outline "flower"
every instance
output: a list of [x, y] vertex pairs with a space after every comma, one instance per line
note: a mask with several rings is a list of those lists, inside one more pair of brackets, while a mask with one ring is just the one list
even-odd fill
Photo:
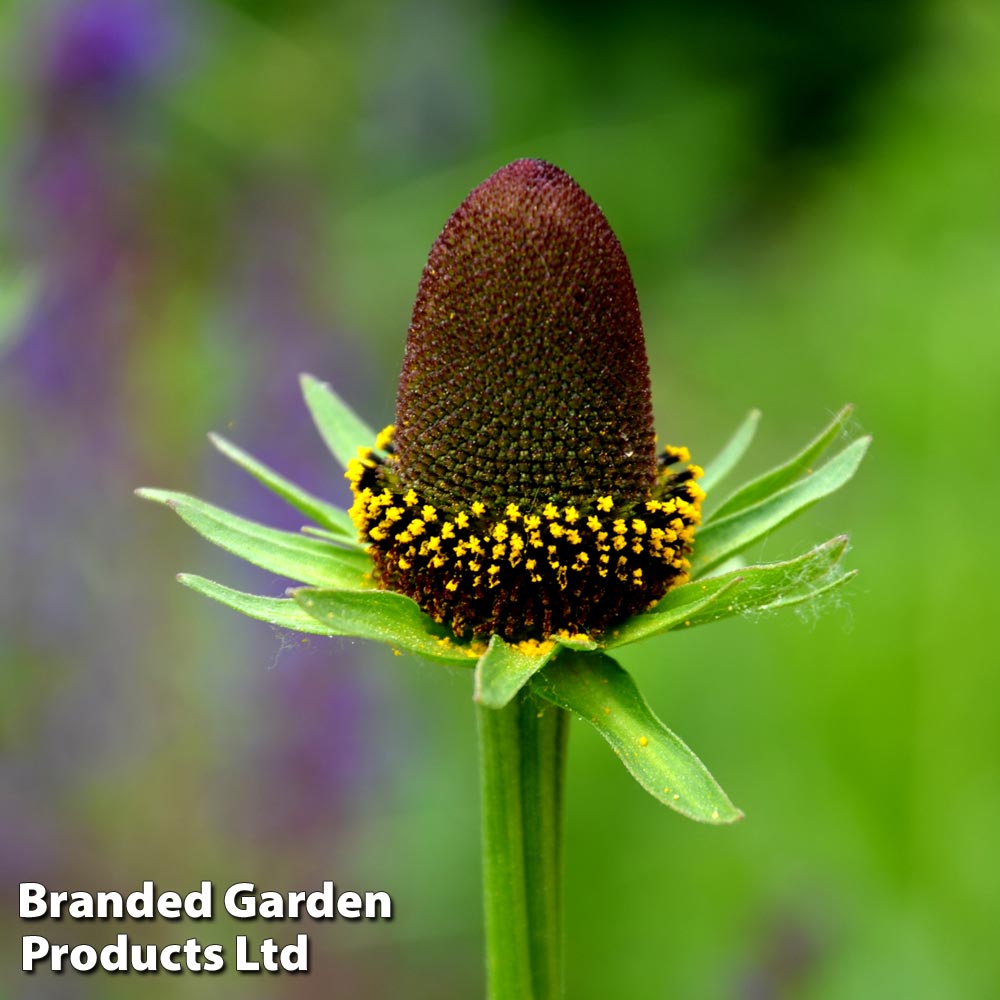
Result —
[[436, 622], [447, 623], [459, 638], [500, 634], [507, 640], [546, 639], [554, 635], [595, 634], [658, 601], [669, 588], [685, 581], [703, 493], [695, 481], [702, 471], [681, 447], [655, 453], [648, 367], [637, 298], [625, 254], [600, 209], [566, 173], [544, 161], [523, 159], [499, 170], [475, 189], [452, 215], [433, 246], [421, 280], [406, 345], [395, 421], [346, 470], [356, 498], [350, 514], [372, 553], [380, 586], [411, 596]]
[[627, 673], [607, 655], [618, 647], [670, 631], [814, 601], [855, 576], [840, 567], [848, 538], [839, 535], [790, 560], [744, 566], [740, 556], [756, 541], [851, 480], [869, 445], [867, 436], [852, 440], [822, 465], [819, 458], [847, 429], [852, 407], [846, 407], [796, 456], [733, 491], [702, 517], [702, 502], [732, 471], [753, 440], [760, 415], [754, 410], [704, 471], [678, 446], [655, 453], [647, 366], [636, 294], [622, 248], [595, 203], [561, 170], [539, 160], [519, 160], [488, 178], [459, 206], [434, 244], [422, 277], [407, 341], [395, 423], [377, 435], [327, 385], [307, 375], [301, 379], [306, 403], [328, 448], [345, 469], [355, 497], [349, 514], [304, 490], [220, 436], [211, 439], [220, 451], [310, 520], [301, 533], [274, 530], [179, 492], [145, 489], [139, 495], [169, 506], [207, 539], [258, 566], [301, 584], [280, 597], [247, 594], [189, 573], [178, 577], [183, 584], [250, 617], [313, 635], [367, 637], [445, 664], [474, 667], [474, 699], [486, 709], [503, 709], [526, 689], [536, 698], [574, 712], [597, 729], [646, 791], [671, 808], [703, 822], [730, 823], [742, 816], [691, 750], [654, 715]]
[[84, 95], [106, 100], [148, 83], [167, 68], [178, 47], [180, 26], [177, 6], [161, 0], [76, 0], [72, 3], [61, 3], [54, 7], [44, 76], [52, 101], [79, 100]]

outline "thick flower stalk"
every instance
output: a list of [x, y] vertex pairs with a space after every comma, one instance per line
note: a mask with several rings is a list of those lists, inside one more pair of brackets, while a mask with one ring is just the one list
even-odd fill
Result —
[[760, 415], [753, 411], [702, 474], [683, 447], [655, 448], [647, 362], [636, 293], [622, 248], [598, 207], [565, 173], [541, 161], [520, 160], [497, 172], [465, 198], [434, 244], [420, 283], [408, 335], [394, 423], [377, 435], [325, 384], [303, 375], [304, 399], [329, 450], [345, 469], [355, 497], [349, 514], [307, 492], [219, 436], [215, 447], [310, 519], [301, 534], [277, 531], [181, 493], [142, 489], [141, 496], [167, 504], [210, 541], [298, 585], [277, 596], [247, 594], [195, 575], [181, 574], [183, 584], [253, 618], [309, 634], [369, 638], [441, 663], [474, 668], [473, 690], [479, 713], [487, 962], [490, 1000], [553, 1000], [562, 995], [560, 870], [561, 804], [568, 712], [593, 725], [648, 794], [688, 817], [712, 824], [732, 823], [742, 816], [697, 756], [651, 711], [631, 678], [608, 654], [620, 646], [679, 629], [814, 601], [854, 577], [840, 566], [848, 541], [841, 535], [787, 560], [745, 566], [742, 556], [755, 542], [851, 480], [870, 442], [858, 437], [821, 464], [826, 449], [845, 434], [852, 408], [846, 407], [794, 457], [708, 505], [751, 443]]
[[380, 586], [405, 594], [461, 638], [499, 634], [507, 641], [602, 633], [607, 626], [655, 604], [671, 586], [685, 582], [703, 493], [695, 481], [702, 469], [688, 463], [688, 449], [669, 447], [656, 456], [647, 361], [637, 297], [623, 250], [599, 208], [566, 173], [542, 161], [520, 160], [500, 170], [474, 190], [455, 212], [433, 246], [419, 286], [400, 381], [396, 419], [347, 469], [356, 498], [350, 513], [372, 553]]

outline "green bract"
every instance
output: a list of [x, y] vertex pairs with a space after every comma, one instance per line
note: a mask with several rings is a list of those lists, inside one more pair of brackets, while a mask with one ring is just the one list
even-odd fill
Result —
[[[534, 695], [575, 713], [596, 727], [640, 784], [663, 803], [696, 820], [716, 824], [735, 822], [741, 815], [693, 752], [652, 713], [629, 676], [607, 655], [607, 651], [668, 631], [811, 601], [855, 576], [840, 565], [848, 539], [836, 537], [793, 559], [726, 570], [724, 565], [761, 537], [845, 484], [854, 474], [871, 440], [857, 437], [821, 465], [822, 455], [844, 434], [851, 409], [847, 406], [799, 454], [770, 472], [735, 490], [706, 516], [696, 535], [690, 581], [672, 589], [651, 609], [630, 618], [600, 635], [509, 644], [496, 634], [488, 642], [459, 640], [403, 595], [374, 587], [370, 555], [360, 546], [347, 513], [308, 493], [221, 437], [210, 436], [215, 447], [313, 522], [298, 534], [272, 529], [181, 493], [150, 489], [138, 490], [139, 496], [167, 505], [208, 540], [255, 565], [303, 584], [280, 597], [250, 595], [194, 575], [180, 574], [181, 583], [241, 613], [279, 627], [317, 635], [367, 638], [446, 664], [474, 670], [474, 699], [486, 708], [503, 709], [526, 685]], [[323, 439], [342, 467], [377, 436], [327, 385], [307, 375], [302, 380], [305, 399]], [[714, 492], [749, 448], [760, 416], [754, 410], [705, 472], [704, 485]]]

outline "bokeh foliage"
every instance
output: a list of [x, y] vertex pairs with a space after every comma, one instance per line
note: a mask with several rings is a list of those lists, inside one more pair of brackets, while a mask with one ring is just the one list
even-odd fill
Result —
[[[624, 649], [621, 658], [658, 714], [694, 745], [748, 815], [738, 827], [716, 831], [680, 822], [626, 781], [594, 732], [574, 726], [569, 771], [567, 876], [569, 995], [724, 997], [989, 996], [1000, 974], [992, 930], [1000, 921], [1000, 872], [990, 836], [1000, 816], [995, 774], [1000, 726], [988, 608], [998, 541], [988, 519], [999, 482], [990, 455], [998, 419], [1000, 281], [1000, 16], [988, 1], [825, 5], [823, 16], [792, 4], [642, 5], [187, 2], [21, 2], [0, 7], [3, 210], [0, 214], [0, 845], [5, 953], [24, 932], [12, 917], [17, 880], [38, 878], [56, 887], [129, 888], [146, 877], [179, 889], [205, 878], [298, 889], [324, 879], [396, 894], [394, 924], [314, 930], [315, 971], [307, 980], [144, 978], [148, 996], [475, 996], [481, 988], [474, 745], [468, 676], [333, 639], [300, 643], [205, 603], [172, 581], [178, 566], [279, 595], [285, 581], [245, 571], [130, 495], [139, 483], [173, 484], [294, 530], [298, 519], [252, 493], [203, 438], [213, 428], [324, 497], [347, 497], [297, 399], [299, 370], [327, 377], [373, 425], [388, 422], [411, 302], [428, 247], [457, 200], [497, 166], [522, 154], [547, 158], [567, 169], [601, 205], [630, 256], [646, 324], [659, 433], [707, 459], [751, 406], [765, 411], [753, 458], [767, 469], [848, 399], [875, 445], [851, 487], [752, 553], [774, 561], [849, 529], [859, 578], [816, 614], [745, 620]], [[95, 977], [13, 979], [8, 995], [129, 997], [133, 982]], [[240, 930], [222, 923], [203, 937], [225, 942]], [[170, 940], [176, 929], [158, 924], [134, 932]], [[104, 934], [63, 923], [54, 935]]]

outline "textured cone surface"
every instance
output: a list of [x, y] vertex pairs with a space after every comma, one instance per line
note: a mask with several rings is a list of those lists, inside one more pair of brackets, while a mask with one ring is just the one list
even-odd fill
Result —
[[438, 504], [579, 502], [605, 494], [641, 496], [652, 486], [656, 473], [648, 368], [637, 298], [625, 254], [600, 209], [568, 175], [550, 164], [522, 159], [498, 171], [476, 188], [455, 212], [433, 246], [421, 280], [408, 336], [396, 412], [397, 473], [401, 482]]
[[599, 208], [565, 173], [541, 161], [522, 160], [502, 169], [473, 191], [452, 216], [433, 247], [421, 281], [407, 340], [395, 425], [382, 431], [373, 448], [362, 448], [346, 472], [356, 498], [350, 512], [371, 552], [379, 585], [412, 597], [431, 617], [464, 639], [499, 634], [508, 640], [543, 639], [576, 633], [596, 634], [646, 608], [686, 577], [702, 496], [686, 448], [667, 448], [659, 459], [655, 456], [647, 363], [637, 299], [625, 255]]

